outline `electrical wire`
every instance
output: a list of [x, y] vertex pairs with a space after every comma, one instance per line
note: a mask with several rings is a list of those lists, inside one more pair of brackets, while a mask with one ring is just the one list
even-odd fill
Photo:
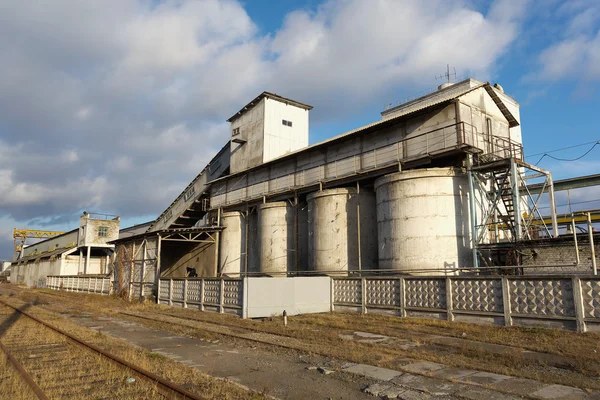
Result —
[[[573, 161], [577, 161], [588, 155], [596, 146], [600, 145], [600, 141], [596, 141], [590, 149], [588, 150], [582, 155], [576, 158], [572, 159], [567, 159], [555, 157], [547, 153], [544, 153], [540, 159], [533, 165], [537, 165], [536, 166], [546, 157], [548, 157], [558, 161], [565, 161], [569, 162]], [[559, 151], [557, 150], [556, 150], [552, 152]]]
[[545, 154], [553, 153], [561, 151], [570, 149], [584, 146], [600, 142], [600, 138], [599, 140], [596, 140], [584, 143], [574, 145], [566, 147], [556, 149], [537, 153], [533, 154], [530, 154], [526, 155], [526, 158], [533, 157]]

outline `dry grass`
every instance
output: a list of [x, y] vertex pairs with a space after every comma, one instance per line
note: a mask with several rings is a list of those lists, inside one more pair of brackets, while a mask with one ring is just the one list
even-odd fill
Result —
[[29, 400], [35, 397], [35, 394], [32, 392], [27, 384], [8, 359], [3, 352], [0, 352], [0, 393], [5, 398], [15, 400]]
[[[39, 318], [105, 350], [157, 375], [180, 385], [185, 385], [186, 389], [208, 398], [223, 399], [258, 399], [264, 397], [258, 394], [249, 392], [233, 384], [212, 378], [192, 368], [172, 361], [157, 354], [132, 346], [125, 342], [77, 325], [59, 316], [32, 306], [28, 311]], [[55, 398], [79, 398], [72, 393], [73, 386], [79, 384], [78, 388], [82, 394], [80, 398], [93, 398], [92, 387], [86, 388], [81, 386], [82, 382], [101, 379], [114, 383], [113, 387], [105, 385], [106, 389], [115, 390], [109, 397], [114, 398], [121, 396], [119, 389], [126, 390], [130, 398], [155, 398], [154, 385], [144, 386], [143, 379], [139, 378], [116, 364], [100, 356], [91, 356], [88, 350], [81, 348], [77, 351], [72, 351], [69, 358], [62, 362], [56, 373], [45, 368], [34, 378], [44, 391], [55, 385], [62, 375], [63, 383], [57, 387], [58, 393]], [[37, 332], [33, 337], [26, 336], [21, 339], [22, 343], [33, 343], [37, 346], [47, 341], [65, 340], [61, 335], [50, 333], [42, 340]], [[33, 358], [26, 368], [32, 370], [41, 365], [35, 363], [47, 365], [46, 360]], [[13, 298], [8, 301], [15, 306], [21, 306], [22, 303]], [[134, 377], [136, 381], [130, 384], [124, 382], [128, 377]], [[73, 378], [67, 381], [63, 380], [67, 371]], [[88, 355], [84, 358], [78, 357], [82, 351]], [[7, 336], [12, 331], [16, 332], [16, 325], [8, 331]], [[59, 392], [63, 388], [66, 392]], [[93, 371], [89, 370], [93, 365]], [[34, 332], [36, 328], [29, 331]]]
[[[172, 319], [167, 322], [153, 322], [135, 319], [140, 323], [181, 334], [209, 338], [217, 338], [219, 328], [225, 333], [249, 334], [244, 329], [284, 336], [290, 339], [278, 339], [283, 343], [290, 344], [291, 348], [304, 352], [310, 352], [344, 360], [393, 368], [401, 368], [408, 358], [438, 362], [451, 366], [475, 369], [533, 379], [549, 383], [556, 383], [588, 389], [600, 389], [598, 365], [600, 361], [600, 335], [593, 333], [581, 334], [569, 331], [476, 325], [423, 319], [389, 317], [373, 315], [326, 314], [310, 315], [289, 318], [289, 325], [285, 328], [279, 318], [262, 321], [242, 320], [235, 316], [223, 315], [159, 306], [152, 303], [128, 303], [118, 299], [105, 296], [53, 292], [47, 299], [59, 297], [64, 306], [83, 311], [115, 314], [123, 311], [142, 312], [149, 316], [164, 318], [161, 313], [184, 319], [175, 324]], [[464, 332], [469, 340], [512, 346], [517, 350], [493, 355], [481, 347], [465, 341], [461, 347], [438, 346], [428, 335], [462, 337]], [[349, 331], [363, 331], [383, 334], [397, 338], [393, 343], [385, 345], [340, 340], [339, 335]], [[569, 358], [569, 362], [559, 368], [523, 356], [519, 349], [524, 349], [558, 355]], [[21, 297], [31, 299], [43, 291], [33, 292], [22, 292]], [[205, 325], [211, 323], [226, 326], [221, 328]], [[60, 305], [52, 304], [53, 310], [60, 311]], [[243, 346], [245, 341], [228, 339]], [[409, 349], [402, 346], [408, 343], [416, 346]], [[253, 333], [257, 338], [261, 338], [260, 333]], [[272, 339], [264, 335], [266, 342]]]

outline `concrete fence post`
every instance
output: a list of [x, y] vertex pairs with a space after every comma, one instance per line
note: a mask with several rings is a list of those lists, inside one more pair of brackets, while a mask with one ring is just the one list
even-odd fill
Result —
[[160, 278], [158, 278], [156, 283], [157, 287], [156, 296], [156, 303], [159, 304], [160, 304], [160, 296], [161, 282]]
[[188, 288], [188, 281], [189, 280], [185, 279], [183, 281], [183, 308], [187, 308], [187, 304], [188, 292], [187, 294]]
[[334, 311], [335, 293], [335, 282], [333, 277], [330, 277], [330, 312], [332, 312]]
[[206, 280], [202, 279], [200, 285], [200, 299], [201, 311], [204, 311], [205, 309], [204, 304], [205, 286], [205, 281]]
[[173, 279], [170, 279], [169, 282], [169, 292], [168, 301], [168, 305], [171, 306], [173, 305], [172, 299], [173, 291]]
[[503, 305], [504, 315], [505, 326], [511, 326], [513, 325], [511, 313], [510, 294], [509, 286], [509, 282], [507, 277], [501, 277]]
[[366, 297], [367, 299], [366, 292], [366, 278], [361, 278], [361, 311], [362, 315], [367, 313], [366, 302]]
[[222, 277], [220, 282], [219, 299], [219, 311], [220, 313], [224, 313], [224, 299], [225, 285], [225, 281]]
[[105, 282], [106, 278], [102, 278], [101, 281], [101, 286], [100, 293], [103, 294], [104, 294], [104, 290]]
[[576, 324], [577, 332], [587, 332], [587, 327], [584, 317], [584, 305], [582, 292], [581, 279], [578, 277], [572, 277], [572, 283], [573, 301], [575, 310], [576, 320]]
[[400, 317], [406, 317], [406, 311], [405, 307], [406, 303], [405, 286], [405, 280], [402, 276], [399, 279], [399, 299], [400, 305], [399, 303], [400, 311]]
[[447, 320], [451, 322], [454, 321], [453, 307], [452, 290], [452, 282], [451, 278], [447, 276], [445, 280], [446, 292], [446, 304], [447, 316]]

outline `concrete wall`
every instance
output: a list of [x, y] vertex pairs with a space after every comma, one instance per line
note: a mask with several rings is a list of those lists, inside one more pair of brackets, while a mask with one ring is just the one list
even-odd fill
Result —
[[[231, 124], [231, 139], [238, 139], [245, 140], [247, 143], [231, 143], [230, 169], [231, 173], [236, 173], [261, 164], [263, 159], [265, 120], [265, 109], [266, 99], [264, 97], [251, 109], [236, 119]], [[239, 129], [240, 134], [234, 135], [235, 129]]]
[[[309, 111], [292, 105], [286, 104], [276, 100], [265, 98], [264, 121], [264, 141], [263, 162], [267, 162], [281, 156], [308, 146], [309, 140]], [[283, 125], [282, 120], [291, 121], [292, 127]]]
[[281, 315], [285, 309], [287, 315], [294, 315], [308, 313], [329, 312], [331, 307], [331, 279], [327, 277], [262, 278], [250, 277], [242, 279], [160, 279], [158, 303], [176, 307], [191, 308], [207, 311], [236, 314], [245, 318], [257, 318]]
[[[111, 247], [115, 247], [106, 243], [115, 240], [119, 238], [120, 221], [119, 217], [110, 220], [104, 219], [97, 219], [91, 218], [89, 214], [85, 214], [80, 217], [80, 224], [78, 242], [78, 246]], [[100, 234], [101, 228], [106, 228], [106, 236], [101, 236]]]
[[244, 311], [244, 318], [254, 318], [281, 315], [284, 310], [290, 315], [325, 312], [330, 311], [330, 277], [294, 277], [292, 278], [247, 278]]
[[[592, 274], [591, 248], [586, 234], [580, 233], [578, 236], [578, 243], [580, 263], [575, 265], [577, 257], [574, 242], [572, 236], [566, 236], [552, 241], [551, 243], [536, 242], [524, 243], [520, 248], [522, 265], [527, 266], [542, 266], [538, 268], [526, 268], [522, 271], [526, 274], [552, 273], [587, 274]], [[600, 235], [595, 235], [594, 244], [597, 265], [600, 266]], [[545, 265], [549, 267], [542, 267]]]
[[579, 277], [557, 275], [520, 277], [512, 276], [403, 277], [359, 278], [333, 278], [333, 310], [365, 313], [379, 313], [404, 317], [432, 318], [459, 322], [493, 324], [509, 326], [536, 326], [550, 328], [564, 328], [580, 331], [600, 331], [600, 304], [597, 300], [600, 295], [600, 277], [587, 275]]
[[161, 252], [161, 277], [168, 278], [178, 278], [185, 277], [187, 272], [187, 268], [195, 268], [196, 272], [199, 277], [214, 277], [218, 274], [215, 268], [215, 258], [214, 244], [174, 242], [170, 243], [163, 240]]
[[51, 250], [55, 250], [59, 248], [63, 248], [70, 247], [77, 243], [78, 239], [78, 233], [77, 229], [72, 231], [61, 235], [54, 238], [48, 239], [38, 243], [30, 245], [24, 248], [22, 257], [26, 257], [35, 254], [40, 254], [46, 251]]
[[460, 120], [473, 128], [478, 135], [473, 145], [484, 150], [484, 152], [495, 152], [497, 145], [488, 137], [491, 135], [509, 140], [509, 129], [507, 120], [493, 100], [484, 88], [480, 88], [460, 97], [459, 100]]
[[29, 286], [44, 287], [47, 275], [61, 275], [62, 260], [60, 256], [57, 256], [54, 260], [47, 259], [19, 265], [14, 265], [11, 269], [11, 283], [16, 284], [22, 284]]

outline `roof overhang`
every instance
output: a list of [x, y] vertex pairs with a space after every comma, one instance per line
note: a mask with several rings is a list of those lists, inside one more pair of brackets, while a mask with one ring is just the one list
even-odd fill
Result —
[[266, 98], [272, 99], [278, 101], [287, 105], [292, 105], [296, 107], [305, 109], [306, 110], [311, 110], [313, 107], [307, 104], [302, 103], [276, 94], [265, 91], [259, 95], [240, 110], [228, 119], [227, 118], [227, 122], [233, 122], [255, 106], [263, 99]]

